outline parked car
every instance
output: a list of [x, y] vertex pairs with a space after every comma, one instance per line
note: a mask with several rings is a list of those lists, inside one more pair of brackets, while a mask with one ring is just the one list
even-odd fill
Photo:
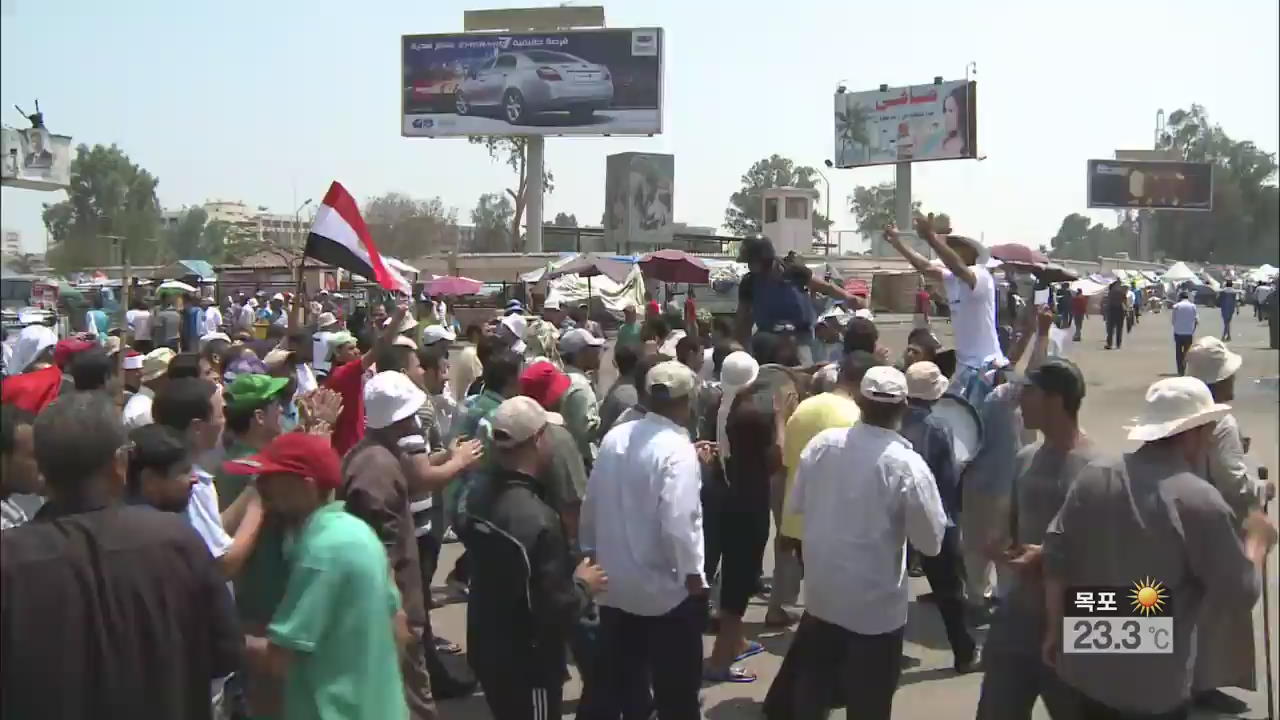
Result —
[[500, 110], [503, 117], [509, 124], [527, 124], [537, 114], [550, 111], [568, 111], [571, 120], [579, 122], [590, 120], [596, 111], [609, 107], [613, 99], [613, 82], [608, 68], [562, 52], [543, 50], [529, 50], [503, 53], [468, 72], [458, 87], [455, 97], [456, 113], [463, 116], [489, 110]]

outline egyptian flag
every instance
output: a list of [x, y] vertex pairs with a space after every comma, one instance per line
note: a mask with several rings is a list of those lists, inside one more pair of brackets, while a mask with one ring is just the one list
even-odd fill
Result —
[[405, 278], [384, 263], [368, 232], [355, 200], [340, 183], [334, 181], [319, 206], [307, 242], [304, 255], [375, 281], [384, 289], [410, 294], [412, 288]]

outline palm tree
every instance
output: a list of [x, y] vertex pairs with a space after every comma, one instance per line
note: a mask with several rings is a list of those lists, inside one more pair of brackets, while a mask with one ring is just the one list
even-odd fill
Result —
[[869, 115], [867, 107], [861, 103], [855, 103], [851, 106], [847, 105], [844, 112], [837, 111], [835, 115], [837, 136], [840, 144], [840, 150], [837, 160], [843, 159], [846, 148], [851, 144], [863, 146], [863, 160], [869, 158], [869, 138], [867, 134], [866, 124]]

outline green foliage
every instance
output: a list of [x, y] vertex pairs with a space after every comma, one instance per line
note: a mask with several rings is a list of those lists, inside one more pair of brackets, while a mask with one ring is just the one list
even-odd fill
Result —
[[511, 231], [515, 211], [509, 198], [505, 195], [497, 193], [486, 193], [481, 196], [471, 214], [475, 234], [471, 250], [479, 252], [512, 252]]
[[[885, 225], [896, 224], [896, 185], [890, 181], [873, 186], [856, 186], [848, 198], [850, 212], [854, 215], [858, 232], [868, 239], [878, 237], [882, 232]], [[950, 227], [951, 221], [946, 213], [935, 213], [935, 225], [940, 228]], [[913, 200], [911, 209], [913, 218], [923, 216], [921, 201]]]
[[[798, 166], [791, 160], [775, 154], [755, 162], [741, 178], [741, 188], [730, 196], [729, 205], [726, 209], [723, 226], [737, 236], [748, 237], [760, 233], [762, 228], [762, 191], [769, 188], [782, 187], [815, 188], [816, 181], [819, 177], [815, 169], [808, 166]], [[814, 231], [823, 231], [832, 224], [822, 213], [814, 212]]]
[[870, 149], [870, 139], [867, 133], [866, 123], [870, 115], [870, 111], [867, 105], [857, 103], [843, 111], [837, 111], [835, 115], [837, 138], [841, 145], [839, 156], [844, 157], [844, 151], [847, 147], [860, 145], [863, 149], [863, 160], [869, 159]]
[[578, 222], [575, 215], [560, 212], [555, 215], [553, 223], [555, 226], [562, 227], [578, 227]]
[[1099, 256], [1114, 257], [1120, 252], [1126, 252], [1135, 257], [1138, 239], [1138, 227], [1135, 218], [1127, 213], [1122, 214], [1120, 222], [1114, 228], [1093, 222], [1087, 217], [1076, 212], [1065, 217], [1057, 233], [1049, 242], [1048, 253], [1052, 258], [1088, 261], [1096, 261]]
[[132, 263], [147, 264], [155, 262], [160, 253], [156, 240], [160, 216], [160, 209], [156, 193], [158, 179], [134, 163], [116, 146], [95, 145], [92, 149], [82, 143], [71, 163], [68, 200], [53, 204], [45, 204], [42, 216], [50, 237], [49, 261], [58, 271], [71, 272], [113, 264], [119, 256], [113, 241], [103, 236], [119, 236]]
[[1213, 210], [1208, 212], [1153, 212], [1154, 244], [1169, 257], [1202, 262], [1251, 264], [1273, 263], [1280, 254], [1280, 196], [1274, 181], [1277, 170], [1276, 154], [1260, 151], [1252, 141], [1236, 141], [1210, 121], [1203, 106], [1193, 104], [1189, 109], [1175, 111], [1168, 116], [1164, 134], [1157, 143], [1161, 149], [1170, 150], [1187, 161], [1213, 163]]
[[[528, 182], [527, 171], [528, 139], [524, 137], [502, 136], [469, 136], [469, 143], [484, 146], [491, 158], [496, 161], [503, 161], [515, 172], [517, 180], [516, 189], [509, 188], [505, 191], [514, 204], [510, 225], [510, 237], [517, 239], [513, 244], [517, 250], [523, 250], [523, 236], [520, 229], [527, 201]], [[545, 195], [554, 191], [554, 175], [547, 170], [544, 163], [543, 182]]]
[[365, 204], [363, 214], [371, 236], [379, 251], [403, 259], [412, 259], [428, 254], [438, 254], [455, 249], [458, 235], [456, 209], [446, 208], [439, 197], [420, 200], [395, 191], [369, 199]]

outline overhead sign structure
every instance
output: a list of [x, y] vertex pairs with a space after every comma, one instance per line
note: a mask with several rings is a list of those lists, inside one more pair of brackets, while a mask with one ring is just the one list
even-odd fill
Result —
[[606, 246], [614, 248], [654, 248], [671, 246], [673, 236], [674, 156], [669, 154], [622, 153], [608, 156], [606, 163], [606, 187], [605, 230]]
[[402, 36], [402, 135], [413, 137], [444, 137], [478, 135], [647, 135], [661, 133], [662, 106], [663, 36], [660, 28], [572, 30], [547, 32], [410, 35]]
[[1213, 181], [1211, 164], [1175, 161], [1119, 160], [1089, 160], [1087, 166], [1087, 204], [1088, 208], [1184, 210], [1208, 211], [1212, 209]]
[[835, 144], [834, 165], [843, 168], [873, 165], [977, 157], [976, 98], [976, 81], [950, 81], [937, 83], [854, 93], [837, 92], [834, 97]]
[[50, 134], [45, 127], [33, 127], [24, 129], [6, 128], [0, 129], [0, 185], [47, 191], [66, 189], [70, 183], [70, 169], [72, 150], [70, 136]]

